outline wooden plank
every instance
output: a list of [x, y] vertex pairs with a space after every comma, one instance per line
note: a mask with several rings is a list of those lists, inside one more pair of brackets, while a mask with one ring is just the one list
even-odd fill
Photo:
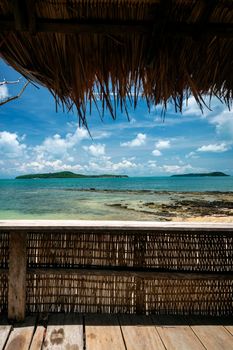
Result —
[[203, 324], [205, 325], [192, 325], [191, 327], [194, 332], [203, 344], [204, 345], [206, 349], [215, 350], [233, 350], [233, 336], [221, 325], [207, 325]]
[[49, 317], [48, 324], [46, 332], [46, 334], [42, 348], [42, 349], [57, 350], [61, 350], [63, 349], [64, 335], [64, 328], [63, 330], [64, 322], [64, 314], [51, 314]]
[[[27, 269], [27, 273], [35, 275], [57, 275], [55, 274], [62, 275], [81, 275], [88, 276], [86, 275], [97, 276], [111, 276], [134, 277], [138, 277], [141, 279], [160, 279], [189, 280], [187, 279], [196, 280], [233, 280], [233, 273], [229, 272], [221, 272], [217, 273], [213, 272], [197, 272], [193, 271], [187, 272], [180, 270], [174, 271], [176, 270], [146, 269], [147, 268], [136, 269], [128, 267], [123, 268], [121, 267], [115, 267], [106, 269], [104, 268], [99, 269], [95, 268], [31, 268]], [[5, 270], [0, 270], [0, 274], [5, 272]]]
[[64, 345], [64, 349], [79, 350], [83, 349], [84, 345], [84, 341], [83, 336], [84, 336], [83, 323], [83, 318], [81, 315], [77, 314], [67, 314], [65, 315], [64, 326], [64, 330], [66, 338]]
[[36, 317], [26, 317], [25, 322], [18, 325], [16, 324], [11, 332], [5, 348], [4, 350], [14, 350], [18, 349], [23, 350], [28, 350], [34, 333]]
[[225, 326], [225, 327], [229, 333], [231, 333], [233, 336], [233, 325], [229, 325]]
[[0, 350], [2, 350], [4, 347], [6, 343], [10, 333], [12, 329], [12, 326], [8, 325], [0, 325]]
[[204, 350], [205, 348], [189, 326], [181, 323], [176, 319], [171, 323], [171, 318], [167, 317], [161, 317], [151, 316], [155, 324], [160, 337], [164, 345], [167, 350]]
[[45, 338], [42, 349], [57, 350], [70, 349], [79, 350], [83, 349], [83, 326], [82, 317], [78, 315], [73, 315], [55, 314], [50, 316], [48, 324]]
[[9, 231], [23, 230], [27, 231], [29, 230], [44, 231], [45, 229], [49, 231], [62, 230], [60, 231], [68, 230], [72, 230], [72, 233], [76, 228], [78, 231], [87, 230], [100, 231], [109, 230], [108, 233], [112, 230], [124, 230], [137, 232], [138, 230], [141, 231], [181, 231], [196, 232], [222, 232], [226, 233], [228, 232], [232, 234], [233, 230], [233, 223], [225, 223], [197, 222], [193, 223], [179, 222], [162, 222], [128, 221], [114, 221], [68, 220], [0, 220], [0, 231], [4, 232]]
[[35, 332], [30, 346], [30, 350], [40, 350], [42, 346], [44, 339], [45, 335], [45, 331], [46, 331], [45, 327], [41, 326], [37, 326], [36, 330]]
[[122, 336], [121, 331], [118, 320], [116, 315], [105, 315], [97, 314], [99, 315], [92, 314], [85, 316], [85, 323], [86, 345], [86, 350], [126, 350]]
[[152, 323], [150, 317], [141, 315], [119, 315], [119, 323], [120, 323], [127, 350], [143, 350], [141, 349], [150, 350], [166, 350], [155, 327]]
[[20, 321], [24, 320], [25, 316], [26, 284], [26, 234], [23, 232], [10, 232], [9, 253], [9, 262], [8, 299], [8, 318], [11, 320]]
[[[95, 268], [51, 268], [31, 268], [27, 269], [27, 274], [40, 275], [74, 275], [85, 276], [89, 275], [92, 276], [110, 276], [133, 277], [138, 277], [141, 279], [153, 279], [190, 280], [233, 280], [233, 273], [229, 272], [221, 272], [217, 273], [213, 272], [197, 272], [193, 271], [187, 272], [180, 270], [172, 271], [174, 270], [167, 270], [145, 269], [143, 268], [139, 270], [125, 267], [124, 269], [121, 267], [108, 268], [108, 269], [103, 268], [99, 269]], [[0, 269], [0, 275], [8, 274], [8, 269]]]

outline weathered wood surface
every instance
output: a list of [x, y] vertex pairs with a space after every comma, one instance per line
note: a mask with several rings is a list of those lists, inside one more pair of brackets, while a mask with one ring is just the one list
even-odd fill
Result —
[[4, 347], [6, 343], [12, 328], [10, 325], [0, 325], [0, 350], [2, 350]]
[[25, 316], [26, 292], [26, 235], [22, 232], [10, 232], [9, 251], [9, 275], [8, 279], [9, 283], [8, 290], [8, 318], [12, 320], [19, 321], [24, 320]]
[[65, 344], [66, 348], [64, 349], [78, 350], [83, 349], [84, 345], [84, 336], [83, 321], [83, 317], [80, 315], [71, 314], [67, 314], [66, 316], [65, 314], [64, 331], [66, 339]]
[[155, 316], [151, 316], [156, 326], [156, 328], [167, 350], [204, 350], [205, 348], [189, 326], [190, 325], [184, 325], [182, 319], [175, 319], [172, 323], [172, 317], [167, 317], [169, 318], [164, 317], [160, 318]]
[[50, 315], [48, 324], [45, 338], [42, 349], [56, 350], [71, 349], [79, 350], [83, 349], [84, 345], [83, 340], [83, 324], [81, 316], [72, 314], [69, 315], [59, 314]]
[[78, 314], [53, 314], [43, 320], [44, 326], [37, 324], [37, 317], [27, 317], [24, 323], [20, 324], [15, 324], [12, 329], [5, 319], [0, 319], [0, 350], [85, 350], [119, 350], [193, 350], [191, 349], [200, 350], [225, 350], [229, 350], [233, 349], [233, 323], [232, 319], [216, 318], [208, 318], [194, 319], [189, 317], [165, 316], [123, 315], [124, 314], [114, 315], [89, 314], [82, 316]]
[[63, 314], [58, 314], [52, 315], [54, 314], [50, 315], [47, 327], [46, 334], [43, 345], [42, 349], [61, 350], [63, 349], [64, 339], [64, 331], [63, 327], [64, 325], [65, 315]]
[[117, 316], [111, 315], [91, 315], [85, 317], [86, 346], [86, 350], [126, 350], [122, 336], [120, 326], [117, 319]]
[[70, 230], [87, 230], [89, 229], [94, 231], [117, 230], [127, 229], [127, 232], [132, 230], [134, 231], [138, 230], [143, 231], [165, 231], [163, 230], [172, 231], [207, 231], [214, 232], [216, 231], [233, 232], [233, 223], [223, 223], [201, 222], [190, 223], [184, 222], [166, 222], [124, 221], [97, 221], [75, 220], [0, 220], [0, 231], [25, 230], [31, 230], [42, 231], [46, 229], [46, 231], [63, 230], [65, 229]]
[[205, 348], [213, 350], [233, 350], [233, 337], [223, 326], [217, 325], [192, 325], [191, 327], [194, 332], [200, 340], [205, 347]]
[[[233, 326], [225, 326], [225, 327], [229, 333], [231, 333], [233, 336]], [[233, 322], [232, 321], [232, 323], [233, 323]]]
[[119, 315], [119, 321], [127, 349], [128, 350], [141, 350], [145, 349], [156, 350], [166, 350], [157, 331], [155, 326], [153, 325], [149, 316], [131, 315]]
[[33, 337], [30, 347], [30, 350], [41, 350], [45, 335], [45, 327], [41, 326], [37, 326], [36, 330]]
[[5, 348], [3, 349], [6, 350], [14, 350], [18, 349], [23, 350], [28, 350], [32, 340], [34, 332], [36, 320], [36, 317], [27, 317], [24, 323], [19, 325], [16, 324], [11, 332]]

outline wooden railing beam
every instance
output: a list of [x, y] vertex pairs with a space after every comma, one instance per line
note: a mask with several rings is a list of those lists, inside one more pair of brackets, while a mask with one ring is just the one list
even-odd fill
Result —
[[210, 233], [220, 235], [224, 234], [228, 235], [228, 234], [232, 235], [233, 229], [233, 223], [223, 223], [201, 222], [159, 222], [151, 221], [153, 222], [145, 221], [106, 221], [76, 220], [0, 220], [0, 232], [13, 232], [20, 231], [25, 233], [30, 232], [47, 232], [68, 233], [68, 232], [80, 234], [80, 233], [113, 234], [121, 233], [124, 234], [137, 234], [145, 233], [156, 234], [159, 232], [167, 232], [177, 234], [177, 232], [192, 234], [197, 234]]
[[80, 268], [46, 267], [47, 268], [38, 267], [28, 268], [27, 271], [28, 274], [42, 275], [68, 275], [91, 276], [109, 276], [132, 277], [136, 277], [140, 279], [161, 279], [184, 280], [233, 280], [233, 273], [224, 271], [225, 272], [215, 272], [193, 271], [177, 270], [146, 269], [131, 269], [126, 267], [124, 268], [117, 268], [116, 266], [112, 268], [100, 268], [84, 267]]

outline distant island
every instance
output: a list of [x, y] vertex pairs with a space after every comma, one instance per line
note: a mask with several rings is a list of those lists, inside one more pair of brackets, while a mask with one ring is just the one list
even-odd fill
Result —
[[206, 177], [210, 176], [214, 177], [223, 176], [230, 176], [222, 172], [211, 172], [209, 173], [196, 173], [180, 174], [173, 175], [170, 177]]
[[59, 178], [128, 178], [128, 176], [126, 175], [118, 175], [110, 174], [94, 175], [90, 175], [76, 174], [72, 172], [68, 171], [65, 171], [61, 172], [50, 173], [34, 174], [29, 174], [17, 176], [15, 179], [40, 179]]

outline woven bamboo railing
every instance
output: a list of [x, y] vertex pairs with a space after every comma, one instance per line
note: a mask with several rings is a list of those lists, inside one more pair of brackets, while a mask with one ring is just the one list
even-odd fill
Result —
[[24, 319], [25, 313], [38, 312], [79, 312], [132, 313], [220, 315], [232, 315], [233, 308], [233, 224], [206, 224], [131, 222], [41, 221], [0, 221], [0, 313], [8, 313], [9, 319], [18, 320]]

